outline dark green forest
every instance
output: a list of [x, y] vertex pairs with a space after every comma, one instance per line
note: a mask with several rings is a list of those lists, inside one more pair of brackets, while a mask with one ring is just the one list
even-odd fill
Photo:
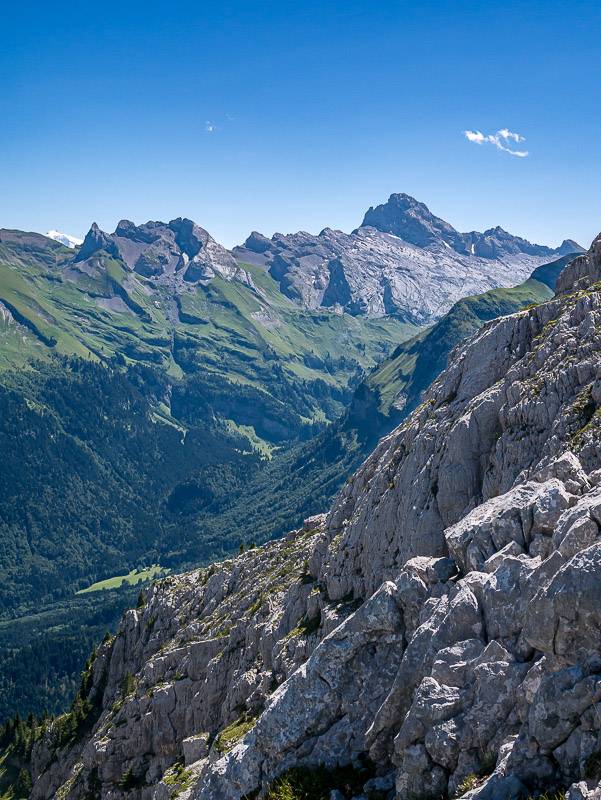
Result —
[[[129, 587], [75, 596], [75, 592], [104, 579], [155, 563], [172, 570], [209, 562], [251, 542], [262, 542], [301, 521], [307, 509], [321, 506], [339, 484], [341, 448], [337, 438], [321, 457], [332, 464], [333, 473], [314, 498], [302, 492], [304, 443], [294, 445], [294, 413], [282, 414], [281, 401], [255, 388], [221, 381], [213, 374], [196, 373], [176, 383], [161, 371], [141, 365], [103, 364], [81, 359], [57, 357], [37, 364], [26, 372], [4, 374], [0, 386], [0, 600], [0, 721], [17, 713], [59, 712], [74, 693], [81, 667], [92, 646], [107, 629], [113, 630], [123, 610], [131, 605], [134, 595]], [[256, 416], [280, 451], [270, 462], [235, 428], [224, 423], [225, 416], [242, 425], [252, 425]], [[288, 470], [295, 471], [291, 493], [284, 492]], [[252, 491], [261, 494], [261, 505], [252, 506]], [[287, 408], [295, 408], [295, 397], [286, 397]], [[293, 438], [286, 448], [285, 437]]]
[[168, 388], [162, 374], [137, 365], [126, 371], [81, 360], [58, 359], [41, 364], [30, 372], [0, 386], [0, 529], [2, 581], [0, 596], [1, 607], [19, 611], [65, 597], [99, 579], [110, 576], [138, 563], [175, 563], [178, 559], [181, 518], [176, 500], [181, 484], [198, 487], [193, 502], [205, 509], [218, 507], [228, 492], [258, 467], [259, 455], [248, 451], [247, 441], [200, 412], [185, 430], [156, 416], [153, 409], [161, 403]]
[[3, 720], [13, 718], [20, 712], [26, 714], [33, 713], [39, 717], [45, 712], [54, 715], [62, 712], [74, 696], [79, 684], [82, 667], [95, 645], [102, 640], [107, 631], [114, 631], [124, 610], [135, 605], [140, 590], [136, 586], [107, 592], [84, 595], [54, 603], [15, 619], [0, 620], [0, 706]]

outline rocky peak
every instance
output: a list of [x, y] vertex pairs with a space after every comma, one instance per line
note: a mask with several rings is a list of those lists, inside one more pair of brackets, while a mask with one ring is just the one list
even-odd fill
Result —
[[593, 242], [589, 251], [572, 260], [561, 273], [558, 279], [557, 288], [557, 293], [567, 293], [576, 290], [587, 289], [601, 280], [601, 234], [599, 234]]
[[257, 231], [253, 231], [247, 238], [243, 246], [249, 250], [249, 251], [257, 253], [263, 253], [270, 249], [271, 242], [267, 237]]
[[74, 259], [75, 262], [81, 262], [86, 260], [99, 251], [103, 250], [112, 255], [118, 256], [118, 249], [114, 241], [105, 233], [99, 228], [96, 222], [94, 222], [85, 237], [83, 243]]
[[391, 194], [387, 203], [369, 209], [363, 220], [363, 226], [371, 226], [384, 233], [391, 233], [414, 245], [424, 248], [442, 246], [449, 246], [459, 253], [492, 260], [514, 255], [524, 255], [547, 258], [551, 258], [555, 255], [582, 252], [582, 248], [572, 240], [565, 240], [561, 247], [555, 250], [545, 246], [534, 244], [523, 238], [512, 234], [499, 226], [488, 229], [483, 232], [473, 231], [466, 233], [461, 233], [448, 223], [431, 213], [427, 206], [406, 194]]
[[169, 229], [174, 232], [176, 245], [190, 258], [194, 258], [209, 241], [210, 237], [207, 231], [194, 223], [192, 220], [182, 217], [169, 221]]
[[516, 254], [524, 254], [534, 256], [551, 257], [558, 253], [547, 247], [531, 243], [527, 240], [508, 232], [499, 225], [483, 232], [471, 232], [463, 235], [466, 246], [472, 254], [483, 258], [492, 259], [505, 255]]
[[121, 237], [135, 241], [149, 244], [161, 238], [161, 232], [165, 226], [161, 223], [157, 223], [149, 222], [144, 225], [137, 226], [131, 221], [124, 219], [119, 222], [114, 232], [114, 236]]
[[466, 249], [459, 233], [448, 223], [432, 214], [426, 205], [403, 193], [391, 194], [387, 202], [378, 206], [369, 208], [364, 217], [362, 226], [371, 226], [384, 233], [389, 233], [399, 237], [406, 241], [419, 247], [426, 247], [442, 240], [460, 252]]
[[562, 255], [568, 255], [574, 253], [581, 253], [585, 252], [585, 248], [572, 239], [565, 239], [557, 250], [558, 253]]
[[189, 219], [180, 217], [165, 223], [158, 221], [150, 221], [139, 226], [126, 219], [120, 221], [113, 234], [106, 234], [94, 223], [75, 259], [76, 262], [83, 262], [100, 251], [105, 251], [122, 261], [126, 268], [144, 277], [159, 281], [167, 281], [177, 287], [203, 280], [209, 280], [217, 274], [229, 279], [240, 276], [247, 284], [249, 279], [244, 271], [238, 268], [235, 259], [202, 228]]

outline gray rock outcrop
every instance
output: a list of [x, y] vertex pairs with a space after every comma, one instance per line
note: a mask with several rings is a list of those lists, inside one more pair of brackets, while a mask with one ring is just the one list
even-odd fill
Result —
[[256, 232], [252, 233], [243, 245], [231, 251], [241, 261], [264, 265], [279, 283], [282, 292], [297, 302], [310, 308], [324, 307], [353, 314], [380, 316], [392, 313], [413, 324], [430, 324], [447, 312], [456, 301], [468, 295], [481, 293], [495, 287], [514, 285], [527, 278], [535, 267], [567, 253], [580, 253], [583, 248], [571, 241], [565, 241], [557, 250], [533, 244], [498, 227], [484, 232], [460, 233], [448, 223], [432, 214], [424, 204], [405, 194], [393, 194], [385, 204], [368, 210], [361, 226], [350, 234], [326, 228], [317, 236], [304, 232], [286, 235], [277, 233], [270, 239]]
[[250, 282], [250, 276], [238, 266], [231, 254], [211, 237], [207, 231], [188, 219], [178, 218], [167, 223], [159, 222], [149, 222], [139, 226], [128, 220], [121, 220], [113, 234], [105, 234], [94, 222], [73, 262], [73, 266], [84, 272], [94, 267], [89, 261], [103, 252], [118, 259], [134, 274], [177, 288], [183, 285], [203, 281], [208, 281], [217, 275], [230, 280], [235, 278], [246, 283]]

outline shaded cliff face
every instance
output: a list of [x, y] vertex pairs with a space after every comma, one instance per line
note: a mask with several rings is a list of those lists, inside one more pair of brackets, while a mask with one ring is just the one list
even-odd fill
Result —
[[429, 324], [440, 318], [460, 298], [501, 286], [512, 286], [527, 278], [534, 268], [557, 257], [583, 249], [568, 240], [556, 249], [533, 244], [498, 227], [484, 232], [460, 233], [448, 223], [432, 214], [424, 204], [405, 194], [393, 194], [386, 203], [368, 210], [361, 226], [350, 234], [326, 228], [317, 236], [304, 232], [286, 235], [275, 234], [271, 240], [254, 231], [243, 245], [231, 251], [241, 261], [264, 265], [279, 283], [281, 290], [295, 301], [311, 308], [326, 307], [358, 315], [379, 316], [392, 313], [412, 324]]
[[86, 691], [93, 712], [71, 742], [61, 748], [56, 723], [33, 751], [34, 798], [194, 797], [204, 800], [234, 800], [266, 790], [276, 777], [294, 766], [337, 765], [370, 759], [377, 774], [365, 788], [389, 799], [417, 795], [510, 798], [570, 784], [570, 798], [591, 796], [599, 779], [601, 672], [601, 470], [601, 293], [595, 282], [601, 267], [600, 238], [571, 271], [579, 285], [560, 280], [561, 295], [543, 304], [488, 324], [455, 351], [449, 365], [408, 420], [385, 438], [340, 494], [328, 515], [307, 521], [304, 529], [228, 562], [157, 583], [142, 607], [127, 613], [116, 638], [100, 647]]
[[[122, 260], [130, 270], [144, 277], [168, 280], [183, 285], [210, 279], [216, 275], [229, 279], [236, 278], [248, 283], [249, 278], [237, 265], [232, 256], [210, 236], [207, 231], [187, 218], [177, 218], [168, 223], [151, 222], [138, 226], [128, 220], [121, 220], [113, 234], [105, 234], [94, 222], [74, 260], [74, 264], [87, 264], [88, 269], [95, 267], [88, 260], [104, 252]], [[85, 272], [86, 266], [79, 267]]]

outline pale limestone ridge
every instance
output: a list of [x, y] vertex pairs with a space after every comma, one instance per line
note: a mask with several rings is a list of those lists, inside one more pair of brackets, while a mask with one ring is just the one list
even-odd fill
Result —
[[[94, 666], [93, 692], [103, 692], [102, 713], [93, 730], [74, 746], [55, 753], [52, 729], [33, 752], [34, 798], [120, 798], [234, 800], [265, 790], [274, 778], [292, 765], [343, 764], [369, 757], [376, 765], [378, 783], [365, 788], [365, 797], [454, 796], [495, 800], [523, 797], [558, 786], [569, 787], [569, 800], [599, 796], [601, 749], [601, 292], [596, 284], [601, 267], [599, 242], [562, 278], [562, 294], [545, 304], [490, 323], [454, 352], [450, 364], [409, 419], [385, 439], [343, 489], [329, 514], [307, 521], [305, 529], [219, 565], [161, 581], [150, 591], [144, 607], [126, 613], [117, 637], [101, 647]], [[183, 756], [185, 770], [173, 766]]]
[[279, 284], [282, 292], [296, 302], [310, 308], [328, 308], [335, 311], [375, 317], [392, 314], [412, 324], [430, 324], [445, 314], [455, 302], [466, 296], [481, 293], [500, 286], [511, 286], [527, 279], [536, 267], [566, 254], [582, 252], [582, 247], [568, 239], [555, 249], [531, 243], [498, 227], [482, 232], [460, 233], [448, 223], [431, 213], [427, 206], [406, 194], [393, 194], [386, 203], [368, 210], [361, 226], [351, 233], [325, 228], [316, 236], [304, 231], [285, 235], [277, 233], [270, 239], [254, 231], [242, 245], [231, 251], [238, 260], [264, 266]]

